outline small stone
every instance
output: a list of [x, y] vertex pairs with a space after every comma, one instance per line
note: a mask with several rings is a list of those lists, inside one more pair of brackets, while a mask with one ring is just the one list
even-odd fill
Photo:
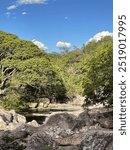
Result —
[[29, 125], [33, 126], [34, 127], [38, 127], [40, 125], [36, 122], [38, 121], [33, 120], [32, 121], [27, 123]]

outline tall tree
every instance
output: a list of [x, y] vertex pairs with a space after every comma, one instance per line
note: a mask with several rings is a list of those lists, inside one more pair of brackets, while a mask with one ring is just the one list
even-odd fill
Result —
[[105, 40], [102, 40], [102, 43], [96, 47], [95, 52], [91, 57], [88, 57], [84, 63], [84, 67], [83, 71], [84, 75], [83, 82], [84, 94], [86, 97], [86, 101], [85, 105], [100, 103], [104, 104], [105, 105], [112, 105], [113, 103], [113, 57], [112, 53], [113, 54], [112, 50], [113, 50], [112, 38], [110, 37], [106, 37]]

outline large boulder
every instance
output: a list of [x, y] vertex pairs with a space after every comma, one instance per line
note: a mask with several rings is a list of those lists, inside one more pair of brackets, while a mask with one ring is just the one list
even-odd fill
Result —
[[34, 133], [31, 137], [30, 136], [27, 143], [27, 147], [26, 150], [58, 150], [58, 146], [56, 141], [55, 140], [54, 141], [52, 137], [44, 132], [36, 132], [38, 133]]
[[39, 125], [36, 120], [31, 120], [33, 121], [26, 123], [29, 125], [35, 127], [39, 127]]
[[92, 129], [82, 132], [81, 131], [77, 133], [75, 133], [66, 137], [57, 139], [55, 139], [57, 142], [59, 146], [59, 150], [75, 150], [73, 149], [78, 150], [112, 150], [112, 141], [113, 135], [112, 131], [100, 130], [95, 130]]
[[23, 124], [15, 122], [12, 122], [7, 125], [5, 130], [14, 130], [21, 126]]
[[83, 141], [82, 141], [80, 145], [79, 150], [110, 150], [114, 149], [112, 147], [113, 135], [112, 131], [107, 131], [97, 130], [93, 131], [95, 130], [90, 130], [86, 135], [86, 136]]
[[99, 128], [113, 129], [113, 111], [105, 112], [96, 112], [92, 113], [88, 111], [90, 110], [85, 110], [84, 112], [80, 113], [78, 117], [77, 117], [74, 125], [72, 129], [73, 131], [78, 130], [80, 130], [85, 127], [92, 128], [94, 126], [96, 128], [101, 129]]
[[57, 114], [51, 115], [45, 122], [46, 125], [49, 126], [53, 126], [53, 127], [57, 126], [63, 129], [70, 129], [74, 126], [75, 122], [76, 116], [71, 114], [65, 113], [59, 113]]
[[38, 129], [34, 127], [30, 126], [26, 124], [24, 124], [20, 126], [14, 130], [10, 131], [12, 130], [2, 131], [0, 133], [0, 148], [1, 148], [0, 150], [24, 150], [26, 148], [27, 140], [28, 137], [33, 135], [34, 133], [38, 132]]
[[0, 130], [5, 130], [7, 125], [6, 123], [0, 115]]
[[0, 149], [1, 150], [25, 150], [26, 146], [25, 142], [21, 141], [23, 140], [17, 139], [19, 140], [12, 141], [12, 142], [8, 144], [4, 144]]
[[8, 111], [3, 110], [5, 109], [0, 109], [0, 115], [6, 124], [7, 124], [11, 122], [12, 122], [12, 114]]
[[18, 114], [13, 110], [11, 110], [10, 113], [12, 116], [12, 122], [16, 123], [20, 123], [21, 124], [26, 123], [26, 117], [22, 116], [23, 115]]
[[0, 130], [13, 130], [20, 126], [21, 126], [21, 125], [26, 123], [26, 118], [25, 117], [21, 115], [16, 113], [15, 110], [7, 111], [3, 109], [0, 109]]
[[[87, 110], [83, 112], [77, 117], [73, 115], [66, 113], [60, 113], [51, 115], [45, 122], [43, 125], [38, 125], [36, 121], [34, 121], [27, 123], [25, 117], [16, 113], [15, 111], [6, 112], [2, 112], [0, 118], [0, 126], [3, 131], [0, 131], [0, 150], [36, 150], [112, 150], [112, 129], [113, 113], [111, 112], [91, 112]], [[9, 113], [11, 117], [3, 117], [7, 112], [7, 114]]]
[[23, 146], [27, 144], [24, 143], [23, 145], [24, 137], [25, 139], [27, 135], [26, 132], [20, 131], [12, 131], [14, 132], [9, 131], [5, 131], [1, 133], [0, 134], [0, 146], [1, 150], [23, 150], [20, 148], [25, 147]]
[[59, 146], [79, 146], [84, 138], [86, 134], [87, 133], [80, 132], [79, 133], [75, 133], [68, 135], [68, 136], [56, 139], [55, 139], [57, 142]]
[[74, 133], [74, 132], [70, 130], [72, 129], [65, 129], [58, 126], [50, 126], [46, 125], [42, 125], [38, 127], [38, 131], [40, 132], [44, 132], [54, 138], [62, 138]]
[[82, 128], [86, 126], [90, 127], [93, 123], [93, 121], [90, 116], [87, 110], [83, 112], [79, 114], [80, 115], [76, 118], [75, 123], [72, 129], [73, 131], [82, 129]]
[[103, 128], [109, 129], [113, 129], [113, 111], [109, 111], [111, 112], [106, 112], [100, 113], [102, 112], [98, 113], [94, 113], [90, 114], [91, 119], [92, 119], [94, 124], [98, 124], [97, 123]]

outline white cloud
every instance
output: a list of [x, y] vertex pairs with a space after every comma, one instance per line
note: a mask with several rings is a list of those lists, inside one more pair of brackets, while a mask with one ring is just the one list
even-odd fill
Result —
[[13, 10], [22, 5], [36, 4], [44, 4], [49, 0], [17, 0], [14, 4], [9, 6], [8, 8], [7, 6], [7, 10]]
[[68, 50], [72, 47], [71, 43], [59, 41], [56, 43], [56, 47], [63, 50]]
[[25, 4], [43, 4], [49, 0], [17, 0], [17, 3], [24, 5]]
[[94, 41], [98, 42], [99, 41], [106, 36], [112, 36], [114, 34], [109, 32], [110, 31], [103, 31], [101, 32], [100, 32], [95, 35], [86, 42], [86, 44], [89, 42]]
[[42, 42], [38, 41], [35, 39], [33, 39], [32, 42], [39, 47], [39, 49], [47, 51], [45, 50], [49, 50], [48, 49]]
[[26, 12], [22, 12], [22, 15], [26, 15], [28, 13]]
[[13, 10], [17, 8], [17, 5], [9, 5], [11, 6], [7, 7], [7, 10]]

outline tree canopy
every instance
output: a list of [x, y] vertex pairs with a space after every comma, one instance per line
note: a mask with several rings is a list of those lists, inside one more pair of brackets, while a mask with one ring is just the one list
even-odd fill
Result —
[[112, 38], [108, 37], [107, 37], [95, 45], [95, 51], [92, 56], [89, 56], [83, 63], [83, 74], [84, 74], [83, 78], [83, 82], [84, 94], [86, 97], [86, 105], [91, 104], [101, 103], [105, 105], [112, 105], [113, 101], [113, 61], [113, 57], [112, 53], [113, 49], [112, 44]]
[[[3, 33], [5, 32], [0, 32], [0, 37], [1, 41], [0, 46], [1, 65], [0, 69], [1, 73], [0, 78], [0, 89], [1, 103], [5, 106], [10, 108], [15, 106], [20, 108], [20, 104], [23, 105], [27, 104], [26, 105], [30, 102], [39, 102], [39, 100], [43, 98], [47, 98], [51, 101], [56, 101], [63, 102], [66, 97], [66, 90], [63, 83], [62, 79], [58, 74], [57, 70], [56, 69], [53, 65], [45, 52], [41, 50], [35, 45], [32, 42], [28, 41], [21, 40], [16, 36], [11, 34]], [[12, 103], [12, 105], [9, 104]]]
[[67, 99], [71, 100], [74, 96], [79, 95], [83, 95], [86, 97], [84, 106], [88, 106], [90, 104], [102, 103], [105, 105], [112, 105], [112, 67], [112, 37], [106, 37], [99, 41], [98, 42], [92, 41], [85, 45], [81, 48], [76, 48], [70, 52], [50, 54], [40, 49], [30, 41], [22, 40], [18, 38], [18, 36], [1, 31], [0, 32], [0, 95], [0, 104], [7, 108], [21, 109], [29, 107], [29, 103], [34, 102], [38, 103], [46, 98], [47, 98], [52, 102], [66, 102]]

